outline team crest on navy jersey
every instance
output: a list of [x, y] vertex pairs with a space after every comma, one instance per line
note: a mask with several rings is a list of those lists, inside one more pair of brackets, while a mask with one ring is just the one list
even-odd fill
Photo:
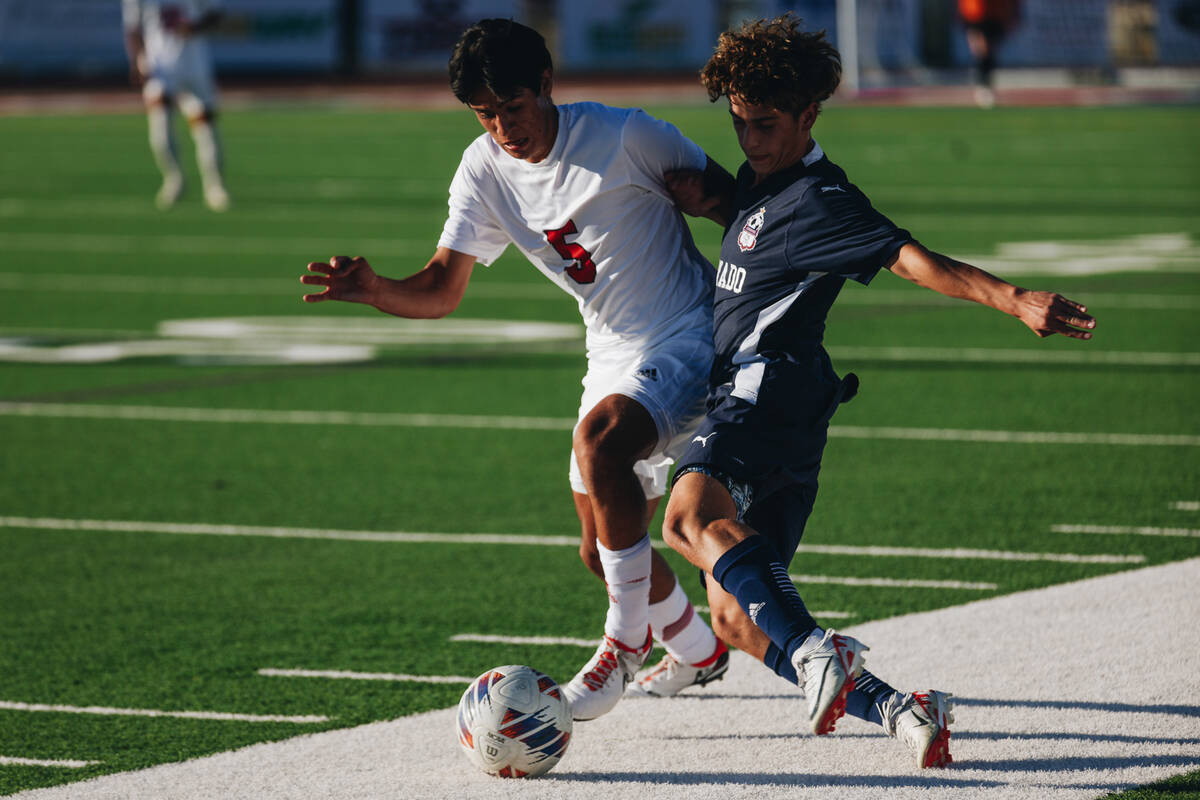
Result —
[[746, 252], [752, 250], [755, 246], [758, 235], [763, 226], [765, 218], [765, 207], [761, 207], [758, 211], [748, 217], [742, 229], [737, 238], [737, 244], [741, 252]]

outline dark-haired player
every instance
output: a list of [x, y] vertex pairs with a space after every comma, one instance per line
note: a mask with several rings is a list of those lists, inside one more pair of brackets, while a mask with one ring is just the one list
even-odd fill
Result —
[[452, 93], [472, 110], [486, 131], [467, 147], [450, 188], [449, 213], [436, 251], [424, 269], [400, 281], [378, 276], [363, 258], [334, 257], [329, 263], [310, 263], [302, 282], [326, 288], [303, 299], [362, 302], [401, 317], [443, 317], [459, 306], [476, 262], [490, 266], [511, 243], [550, 280], [576, 299], [586, 327], [587, 369], [568, 471], [582, 530], [581, 558], [607, 584], [609, 603], [602, 643], [589, 663], [563, 688], [577, 720], [591, 719], [611, 710], [648, 656], [655, 635], [668, 651], [661, 664], [637, 682], [643, 692], [663, 696], [722, 677], [728, 665], [727, 650], [691, 606], [666, 562], [651, 549], [647, 527], [674, 461], [701, 415], [712, 353], [712, 267], [694, 249], [688, 229], [667, 191], [663, 173], [682, 168], [705, 171], [711, 182], [732, 184], [732, 178], [672, 126], [639, 111], [586, 103], [556, 106], [551, 97], [553, 76], [550, 56], [540, 34], [511, 20], [486, 19], [468, 29], [458, 41], [449, 64]]
[[858, 388], [854, 375], [839, 379], [822, 344], [826, 316], [846, 278], [867, 284], [881, 268], [945, 295], [977, 301], [1015, 316], [1041, 337], [1056, 333], [1087, 340], [1094, 323], [1083, 307], [1054, 293], [1023, 290], [976, 268], [927, 250], [876, 210], [810, 136], [823, 101], [831, 96], [840, 81], [840, 57], [822, 34], [804, 33], [791, 15], [725, 32], [701, 76], [712, 100], [727, 96], [734, 129], [746, 158], [730, 195], [705, 193], [695, 174], [672, 176], [669, 183], [682, 208], [725, 224], [714, 302], [715, 359], [706, 418], [680, 458], [663, 528], [665, 541], [705, 572], [714, 629], [722, 639], [760, 658], [784, 678], [805, 688], [810, 728], [824, 735], [846, 711], [879, 724], [910, 747], [921, 768], [949, 764], [950, 695], [935, 690], [901, 693], [861, 668], [864, 645], [852, 638], [817, 626], [787, 574], [816, 496], [818, 475], [830, 417]]

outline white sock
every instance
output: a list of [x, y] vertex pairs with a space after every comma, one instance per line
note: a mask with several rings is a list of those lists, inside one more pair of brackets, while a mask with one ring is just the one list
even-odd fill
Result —
[[597, 542], [600, 560], [603, 568], [610, 602], [605, 625], [605, 633], [630, 648], [639, 648], [645, 643], [647, 634], [651, 563], [651, 543], [647, 534], [633, 547], [614, 551]]
[[712, 657], [717, 650], [717, 640], [711, 629], [699, 615], [676, 580], [673, 590], [667, 598], [649, 606], [649, 620], [655, 639], [660, 642], [671, 656], [681, 663], [695, 665]]
[[203, 119], [191, 123], [191, 128], [196, 151], [197, 163], [203, 182], [205, 186], [214, 186], [223, 188], [221, 148], [215, 125]]
[[183, 180], [176, 153], [170, 115], [166, 106], [158, 105], [150, 107], [147, 112], [150, 148], [166, 183]]

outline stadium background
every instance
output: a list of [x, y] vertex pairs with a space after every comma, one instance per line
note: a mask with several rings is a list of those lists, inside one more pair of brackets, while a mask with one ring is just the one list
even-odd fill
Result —
[[[740, 160], [723, 112], [707, 103], [693, 76], [721, 26], [744, 15], [776, 13], [785, 4], [429, 2], [227, 0], [225, 29], [215, 39], [233, 210], [212, 215], [192, 195], [166, 215], [152, 207], [157, 181], [137, 92], [127, 84], [116, 0], [0, 0], [0, 287], [0, 794], [78, 781], [326, 730], [394, 719], [453, 705], [462, 684], [303, 677], [288, 669], [447, 679], [516, 660], [565, 679], [588, 649], [603, 598], [573, 554], [574, 523], [562, 467], [582, 367], [575, 309], [512, 253], [474, 279], [458, 318], [412, 328], [363, 308], [301, 307], [296, 279], [306, 260], [362, 252], [392, 275], [423, 264], [444, 216], [446, 186], [462, 147], [479, 129], [444, 90], [445, 47], [472, 18], [509, 14], [547, 29], [561, 73], [556, 98], [642, 105], [679, 126], [727, 166]], [[787, 3], [857, 54], [858, 79], [827, 106], [817, 136], [880, 207], [936, 248], [1087, 302], [1102, 320], [1095, 342], [1037, 341], [998, 315], [932, 298], [885, 274], [868, 290], [847, 289], [830, 321], [830, 347], [840, 368], [858, 371], [866, 389], [840, 416], [800, 571], [806, 598], [835, 624], [855, 625], [1200, 556], [1198, 376], [1200, 197], [1196, 4], [1189, 1], [1026, 0], [1023, 23], [1000, 52], [999, 109], [971, 107], [965, 44], [948, 2]], [[1107, 727], [1047, 766], [995, 755], [986, 738], [957, 775], [982, 787], [1006, 782], [1002, 767], [1086, 772], [1097, 763], [1129, 769], [1115, 777], [1077, 779], [1095, 793], [1138, 784], [1141, 764], [1156, 764], [1196, 790], [1195, 735], [1169, 733], [1156, 738]], [[1191, 698], [1200, 671], [1180, 667], [1169, 691]], [[1150, 755], [1095, 754], [1089, 747], [1147, 745]], [[694, 225], [703, 252], [716, 253], [718, 231]], [[348, 475], [369, 502], [327, 487]], [[82, 708], [153, 711], [160, 716], [74, 713]], [[1099, 695], [1084, 674], [1081, 703]], [[195, 184], [186, 132], [180, 149]]]

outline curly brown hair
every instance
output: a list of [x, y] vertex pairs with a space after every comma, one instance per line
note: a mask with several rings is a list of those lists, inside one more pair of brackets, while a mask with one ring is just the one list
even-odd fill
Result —
[[747, 21], [739, 29], [721, 33], [715, 52], [701, 71], [701, 80], [713, 102], [723, 96], [735, 97], [754, 105], [763, 105], [799, 116], [812, 102], [821, 103], [834, 93], [841, 79], [841, 60], [837, 50], [825, 37], [825, 32], [804, 32], [800, 19], [790, 12], [776, 19]]

